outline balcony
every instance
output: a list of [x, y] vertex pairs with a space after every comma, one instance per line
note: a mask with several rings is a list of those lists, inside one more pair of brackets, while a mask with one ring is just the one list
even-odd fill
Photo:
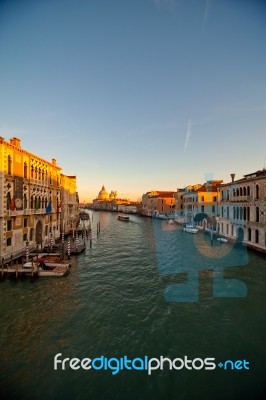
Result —
[[[27, 215], [42, 214], [46, 214], [46, 209], [44, 208], [42, 208], [37, 210], [33, 209], [15, 210], [7, 210], [7, 216], [9, 217], [23, 215]], [[54, 207], [52, 211], [53, 212], [55, 212]]]
[[238, 196], [232, 197], [228, 200], [221, 200], [221, 202], [230, 202], [228, 203], [232, 202], [234, 203], [247, 202], [251, 202], [252, 200], [252, 196], [248, 195], [250, 196], [245, 195], [247, 196]]
[[11, 217], [14, 216], [22, 215], [24, 214], [24, 210], [7, 210], [7, 216]]

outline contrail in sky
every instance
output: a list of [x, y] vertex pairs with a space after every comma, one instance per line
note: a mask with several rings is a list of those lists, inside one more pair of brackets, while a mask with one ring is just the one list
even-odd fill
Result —
[[204, 31], [206, 23], [207, 23], [208, 16], [210, 3], [210, 0], [205, 0], [205, 7], [203, 20], [202, 27], [202, 31]]
[[191, 120], [189, 120], [188, 123], [187, 127], [186, 136], [184, 147], [184, 151], [186, 151], [187, 147], [188, 147], [189, 141], [191, 134]]

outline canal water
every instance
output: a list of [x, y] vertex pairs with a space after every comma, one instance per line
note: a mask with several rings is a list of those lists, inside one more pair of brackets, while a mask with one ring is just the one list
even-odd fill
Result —
[[[63, 278], [40, 278], [36, 280], [6, 279], [0, 282], [1, 300], [0, 304], [1, 326], [0, 332], [1, 348], [0, 374], [1, 398], [10, 399], [101, 399], [105, 400], [194, 399], [249, 399], [262, 398], [265, 392], [266, 318], [266, 258], [251, 252], [233, 266], [218, 264], [228, 282], [242, 282], [241, 290], [228, 297], [229, 292], [214, 296], [213, 285], [215, 274], [202, 259], [202, 247], [204, 257], [208, 253], [208, 240], [201, 234], [185, 236], [178, 226], [130, 215], [130, 222], [118, 221], [115, 213], [93, 212], [93, 233], [92, 248], [87, 241], [86, 252], [72, 259], [71, 273]], [[114, 375], [111, 369], [91, 370], [72, 370], [67, 363], [65, 370], [54, 370], [54, 355], [62, 353], [61, 358], [120, 358], [126, 356], [130, 359], [158, 358], [162, 356], [171, 359], [215, 358], [216, 365], [228, 361], [246, 360], [245, 368], [240, 369], [241, 363], [234, 370], [229, 362], [226, 369], [216, 366], [215, 370], [195, 369], [169, 369], [170, 362], [165, 361], [162, 369], [156, 369], [149, 375], [147, 370], [121, 370]], [[190, 271], [188, 267], [193, 271], [193, 293], [198, 295], [192, 299], [181, 297], [178, 290], [186, 284]], [[220, 247], [215, 244], [210, 259], [225, 257]], [[192, 247], [186, 243], [193, 237], [202, 237], [203, 242]], [[100, 221], [101, 231], [97, 237], [96, 225]], [[198, 359], [194, 365], [200, 367], [202, 362]], [[175, 365], [181, 366], [183, 361], [179, 359]], [[176, 267], [176, 258], [183, 268]], [[198, 263], [200, 268], [196, 269], [192, 266]], [[135, 365], [142, 366], [139, 359]]]

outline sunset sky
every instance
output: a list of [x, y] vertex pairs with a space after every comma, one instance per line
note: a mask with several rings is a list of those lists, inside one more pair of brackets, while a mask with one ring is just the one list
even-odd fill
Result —
[[205, 177], [229, 181], [233, 171], [238, 179], [245, 174], [264, 168], [266, 156], [266, 1], [242, 0], [53, 0], [0, 1], [0, 135], [7, 139], [16, 136], [20, 138], [22, 147], [48, 160], [55, 158], [65, 174], [76, 175], [81, 202], [95, 198], [104, 183], [107, 191], [117, 190], [119, 196], [136, 200], [149, 190], [171, 190], [191, 184], [204, 183]]

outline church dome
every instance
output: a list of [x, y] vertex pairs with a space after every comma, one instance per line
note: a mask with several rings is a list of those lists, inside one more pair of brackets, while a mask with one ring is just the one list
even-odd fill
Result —
[[98, 195], [98, 199], [105, 200], [109, 198], [109, 196], [106, 190], [105, 191], [105, 186], [103, 185], [101, 190]]

